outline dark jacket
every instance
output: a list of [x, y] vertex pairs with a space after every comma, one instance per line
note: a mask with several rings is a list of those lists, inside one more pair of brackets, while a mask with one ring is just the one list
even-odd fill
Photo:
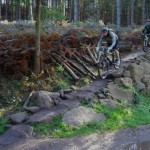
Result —
[[143, 34], [149, 34], [150, 32], [150, 25], [145, 25], [143, 30], [142, 31]]

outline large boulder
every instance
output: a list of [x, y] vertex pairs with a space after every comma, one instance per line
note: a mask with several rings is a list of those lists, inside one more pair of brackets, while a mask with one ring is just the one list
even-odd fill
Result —
[[55, 104], [56, 99], [60, 97], [60, 94], [58, 93], [54, 94], [56, 93], [52, 93], [47, 91], [36, 91], [38, 92], [34, 92], [30, 98], [31, 99], [29, 100], [33, 102], [35, 106], [39, 107], [41, 109], [45, 108], [49, 108], [55, 105], [56, 103]]
[[134, 63], [132, 64], [130, 64], [127, 69], [130, 71], [132, 79], [135, 81], [133, 82], [138, 82], [142, 80], [140, 79], [142, 79], [144, 74], [144, 70], [143, 66], [138, 65]]
[[122, 88], [115, 84], [111, 84], [113, 85], [108, 85], [108, 88], [112, 98], [119, 100], [123, 100], [125, 102], [132, 102], [133, 98], [133, 93], [130, 91]]
[[96, 121], [104, 121], [106, 119], [105, 115], [101, 113], [97, 113], [92, 110], [88, 108], [82, 107], [84, 106], [80, 106], [78, 107], [73, 109], [65, 113], [63, 118], [62, 119], [63, 122], [70, 126], [80, 126], [84, 124], [84, 123], [88, 123]]
[[21, 113], [17, 113], [9, 116], [9, 120], [10, 119], [12, 123], [21, 123], [26, 120], [27, 120], [29, 116], [28, 115], [26, 112], [19, 112]]

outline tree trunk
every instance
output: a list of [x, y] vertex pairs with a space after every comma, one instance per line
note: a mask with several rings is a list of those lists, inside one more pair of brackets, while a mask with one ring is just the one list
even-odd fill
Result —
[[1, 16], [2, 12], [2, 0], [0, 0], [0, 23], [2, 19], [2, 14]]
[[74, 0], [74, 22], [77, 22], [78, 20], [78, 0]]
[[114, 11], [115, 13], [114, 9], [115, 11], [115, 6], [113, 0], [112, 3], [112, 20], [111, 21], [113, 25], [114, 23]]
[[37, 0], [36, 7], [36, 22], [35, 27], [36, 41], [36, 50], [34, 60], [34, 73], [39, 73], [40, 71], [40, 21], [41, 7], [41, 0]]
[[117, 0], [117, 34], [119, 34], [120, 28], [120, 0]]
[[33, 21], [33, 17], [32, 6], [32, 0], [29, 0], [29, 18], [28, 19], [32, 21]]
[[127, 6], [127, 26], [131, 25], [130, 24], [130, 11], [131, 13], [130, 8], [130, 0], [126, 0], [128, 1]]
[[134, 24], [134, 0], [131, 0], [131, 26], [135, 25]]

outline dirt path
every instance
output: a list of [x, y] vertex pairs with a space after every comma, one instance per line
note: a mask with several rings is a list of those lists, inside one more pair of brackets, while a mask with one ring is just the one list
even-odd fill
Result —
[[7, 146], [1, 145], [0, 150], [148, 150], [148, 145], [145, 144], [142, 148], [141, 148], [140, 144], [132, 144], [135, 143], [141, 143], [146, 141], [150, 141], [150, 125], [146, 125], [148, 126], [141, 126], [135, 129], [122, 129], [118, 131], [103, 133], [105, 134], [92, 134], [88, 136], [76, 137], [69, 139], [40, 139], [34, 138], [24, 139]]

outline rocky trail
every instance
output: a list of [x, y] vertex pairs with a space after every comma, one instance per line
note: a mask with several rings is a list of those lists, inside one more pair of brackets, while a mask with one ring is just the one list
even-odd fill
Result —
[[[33, 109], [29, 109], [25, 110], [35, 111], [33, 115], [32, 114], [24, 124], [24, 117], [19, 120], [14, 119], [21, 115], [17, 114], [9, 117], [18, 125], [11, 126], [4, 134], [0, 136], [0, 150], [148, 150], [150, 145], [148, 141], [150, 141], [150, 125], [141, 126], [135, 129], [129, 128], [131, 129], [123, 129], [116, 131], [111, 132], [107, 132], [103, 134], [99, 134], [95, 133], [87, 136], [79, 136], [69, 139], [65, 138], [59, 139], [50, 139], [46, 138], [38, 137], [33, 133], [33, 129], [29, 123], [32, 122], [47, 122], [59, 114], [66, 114], [70, 110], [75, 110], [72, 112], [77, 114], [76, 110], [82, 113], [84, 112], [82, 111], [92, 114], [86, 110], [81, 109], [81, 99], [89, 101], [89, 105], [95, 102], [92, 100], [93, 96], [99, 94], [100, 100], [101, 103], [111, 107], [114, 107], [119, 104], [115, 102], [109, 97], [109, 99], [106, 95], [102, 95], [101, 91], [107, 87], [110, 91], [112, 97], [116, 96], [115, 88], [120, 90], [117, 94], [117, 98], [125, 98], [131, 101], [130, 96], [122, 91], [120, 87], [111, 82], [117, 82], [116, 77], [122, 84], [126, 85], [131, 82], [132, 84], [132, 80], [137, 80], [140, 74], [132, 75], [132, 79], [127, 78], [129, 77], [129, 72], [125, 70], [130, 65], [138, 63], [139, 60], [138, 57], [144, 54], [141, 50], [141, 48], [123, 56], [122, 57], [122, 67], [118, 70], [113, 70], [115, 69], [110, 70], [110, 76], [105, 80], [98, 79], [93, 81], [90, 85], [83, 87], [79, 89], [75, 89], [74, 91], [68, 92], [64, 95], [63, 100], [55, 101], [57, 105], [54, 107], [50, 107], [50, 109], [40, 110], [39, 111], [40, 107], [35, 106], [39, 110]], [[76, 114], [74, 116], [76, 124], [82, 124], [83, 120], [82, 119], [82, 114], [78, 114], [82, 120], [76, 120]], [[149, 55], [142, 57], [142, 61], [146, 56], [146, 62], [150, 61], [149, 59]], [[149, 86], [140, 87], [142, 86], [138, 87], [148, 91]], [[64, 119], [68, 124], [72, 125], [72, 122], [69, 122], [69, 118], [67, 121]], [[106, 118], [102, 115], [99, 119], [102, 120]], [[92, 117], [98, 115], [93, 113]], [[144, 77], [140, 77], [141, 80]]]

